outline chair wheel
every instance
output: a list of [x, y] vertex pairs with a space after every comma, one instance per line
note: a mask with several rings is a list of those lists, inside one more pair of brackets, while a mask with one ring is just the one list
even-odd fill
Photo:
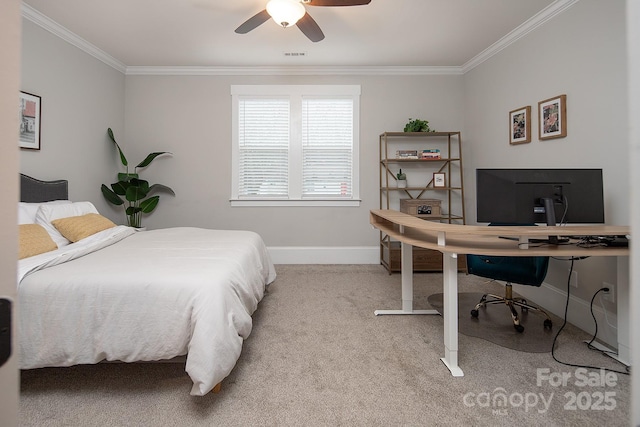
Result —
[[517, 332], [522, 333], [524, 331], [524, 327], [521, 325], [514, 325], [515, 328]]
[[547, 329], [551, 330], [552, 328], [552, 321], [549, 319], [545, 319], [544, 322], [544, 328]]
[[478, 310], [476, 309], [472, 309], [471, 312], [471, 316], [475, 318], [477, 318], [479, 314]]

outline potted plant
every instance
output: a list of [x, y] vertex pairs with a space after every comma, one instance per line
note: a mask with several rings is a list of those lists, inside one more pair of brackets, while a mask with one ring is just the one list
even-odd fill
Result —
[[403, 170], [400, 169], [396, 176], [397, 180], [397, 184], [398, 188], [405, 188], [407, 187], [406, 174], [401, 171]]
[[435, 132], [435, 130], [431, 130], [428, 124], [429, 122], [425, 120], [409, 118], [409, 122], [405, 125], [404, 132]]
[[125, 205], [125, 213], [127, 220], [127, 225], [136, 228], [141, 228], [141, 217], [144, 212], [146, 214], [151, 212], [157, 207], [159, 200], [159, 195], [150, 196], [157, 191], [163, 191], [175, 196], [174, 192], [171, 188], [161, 184], [157, 184], [149, 185], [149, 182], [140, 178], [138, 172], [138, 168], [143, 168], [148, 166], [155, 158], [164, 154], [172, 154], [169, 152], [154, 152], [149, 154], [144, 160], [134, 167], [133, 173], [130, 173], [127, 159], [115, 139], [112, 129], [108, 128], [108, 135], [111, 140], [117, 147], [122, 165], [126, 168], [126, 172], [117, 174], [118, 181], [112, 184], [110, 188], [103, 184], [101, 187], [102, 193], [106, 200], [113, 204], [118, 206]]

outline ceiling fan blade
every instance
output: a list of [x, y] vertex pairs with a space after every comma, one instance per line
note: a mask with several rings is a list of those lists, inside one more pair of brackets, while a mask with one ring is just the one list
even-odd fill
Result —
[[312, 6], [352, 6], [365, 5], [369, 4], [372, 0], [303, 0], [303, 3]]
[[313, 42], [317, 42], [323, 40], [325, 37], [322, 31], [314, 19], [307, 13], [306, 13], [296, 24], [301, 31]]
[[271, 18], [266, 9], [265, 9], [247, 20], [234, 31], [239, 34], [245, 34], [254, 29], [265, 22]]

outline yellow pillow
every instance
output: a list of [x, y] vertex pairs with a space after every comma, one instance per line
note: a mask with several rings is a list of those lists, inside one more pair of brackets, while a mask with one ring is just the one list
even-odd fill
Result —
[[56, 250], [57, 246], [44, 228], [38, 224], [23, 224], [19, 226], [19, 259], [25, 258], [51, 251]]
[[85, 215], [62, 218], [51, 221], [53, 225], [65, 238], [74, 243], [99, 232], [116, 226], [113, 222], [99, 214], [94, 213], [90, 213]]

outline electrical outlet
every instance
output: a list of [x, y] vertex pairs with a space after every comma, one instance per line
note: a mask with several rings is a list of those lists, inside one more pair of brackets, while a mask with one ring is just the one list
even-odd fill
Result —
[[609, 291], [603, 291], [603, 299], [610, 302], [615, 303], [615, 285], [607, 282], [603, 282], [603, 287], [609, 288]]
[[578, 288], [578, 273], [576, 270], [572, 270], [574, 271], [571, 271], [571, 275], [569, 279], [570, 286], [574, 288]]

